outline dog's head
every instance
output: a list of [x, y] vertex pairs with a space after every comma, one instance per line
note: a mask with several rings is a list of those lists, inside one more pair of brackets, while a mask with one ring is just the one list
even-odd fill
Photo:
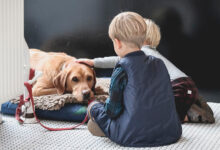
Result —
[[73, 61], [70, 62], [65, 64], [62, 69], [60, 73], [57, 75], [53, 81], [54, 85], [57, 90], [58, 94], [65, 94], [63, 93], [68, 92], [72, 93], [76, 100], [80, 102], [89, 100], [94, 97], [94, 91], [96, 82], [96, 78], [94, 70], [90, 67], [84, 64], [77, 63]]

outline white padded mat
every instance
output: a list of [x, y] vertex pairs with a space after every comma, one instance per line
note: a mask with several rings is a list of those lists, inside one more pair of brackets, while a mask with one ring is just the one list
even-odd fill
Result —
[[[163, 150], [177, 149], [180, 150], [216, 150], [220, 149], [220, 103], [209, 103], [213, 110], [215, 115], [216, 123], [212, 124], [183, 124], [183, 134], [181, 139], [176, 143], [168, 146], [149, 148], [132, 148], [122, 147], [112, 142], [107, 138], [96, 137], [91, 135], [87, 129], [86, 125], [80, 126], [80, 128], [76, 130], [60, 131], [48, 131], [40, 126], [39, 124], [29, 124], [21, 125], [17, 122], [13, 116], [3, 116], [4, 123], [0, 125], [0, 150], [27, 150], [31, 149], [40, 150], [54, 150], [58, 149], [66, 150], [70, 149], [72, 150], [81, 149], [79, 150], [88, 149], [102, 150], [105, 149], [130, 149]], [[52, 121], [45, 120], [42, 122], [49, 126], [54, 127], [64, 127], [71, 126], [75, 123], [70, 122]]]

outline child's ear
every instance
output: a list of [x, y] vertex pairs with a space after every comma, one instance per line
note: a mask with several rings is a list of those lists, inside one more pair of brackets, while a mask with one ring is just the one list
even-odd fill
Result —
[[116, 39], [114, 39], [116, 48], [119, 49], [121, 49], [122, 45], [122, 42], [120, 40]]

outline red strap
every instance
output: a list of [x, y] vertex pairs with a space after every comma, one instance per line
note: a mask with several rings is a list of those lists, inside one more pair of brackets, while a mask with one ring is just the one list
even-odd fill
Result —
[[35, 70], [31, 68], [30, 71], [29, 76], [29, 80], [31, 80], [35, 75]]
[[74, 129], [83, 124], [87, 121], [88, 117], [88, 115], [87, 113], [84, 119], [81, 123], [76, 125], [72, 127], [64, 128], [51, 128], [44, 125], [43, 125], [37, 117], [35, 111], [34, 106], [34, 102], [32, 94], [32, 86], [27, 82], [25, 82], [24, 85], [26, 86], [29, 93], [29, 99], [31, 100], [33, 112], [34, 112], [34, 115], [38, 123], [43, 127], [48, 130], [53, 131], [54, 131], [69, 130]]
[[16, 109], [15, 118], [20, 122], [18, 123], [23, 123], [23, 121], [24, 120], [20, 119], [21, 109], [22, 105], [24, 104], [23, 95], [20, 96], [20, 101]]
[[[80, 123], [72, 127], [64, 128], [51, 128], [44, 125], [43, 125], [37, 117], [36, 112], [35, 114], [34, 101], [32, 93], [32, 85], [31, 85], [27, 82], [24, 83], [24, 84], [26, 87], [29, 93], [28, 99], [27, 97], [24, 102], [23, 98], [23, 94], [20, 98], [20, 102], [16, 110], [16, 119], [21, 123], [23, 123], [23, 120], [20, 119], [21, 110], [21, 106], [27, 101], [31, 100], [33, 112], [34, 114], [34, 116], [37, 121], [41, 126], [50, 131], [56, 131], [67, 130], [71, 130], [76, 128], [79, 127], [79, 126], [84, 124], [88, 119], [88, 115], [87, 113], [83, 121]], [[32, 79], [34, 75], [34, 70], [32, 70], [34, 69], [30, 70], [30, 79]], [[90, 100], [89, 103], [90, 103], [94, 100]]]

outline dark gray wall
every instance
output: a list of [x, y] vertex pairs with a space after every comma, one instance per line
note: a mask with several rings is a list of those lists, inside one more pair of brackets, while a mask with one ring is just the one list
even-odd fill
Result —
[[194, 79], [196, 83], [199, 87], [212, 88], [220, 88], [220, 74], [218, 70], [220, 62], [220, 58], [218, 54], [219, 50], [220, 20], [220, 0], [211, 0], [207, 1], [203, 0], [120, 0], [25, 0], [25, 37], [29, 47], [42, 49], [46, 51], [63, 51], [76, 57], [87, 57], [91, 58], [110, 55], [115, 55], [111, 41], [108, 37], [108, 26], [112, 18], [121, 11], [135, 11], [139, 13], [144, 17], [151, 18], [161, 27], [162, 39], [158, 49], [161, 53], [167, 57], [177, 66]]

